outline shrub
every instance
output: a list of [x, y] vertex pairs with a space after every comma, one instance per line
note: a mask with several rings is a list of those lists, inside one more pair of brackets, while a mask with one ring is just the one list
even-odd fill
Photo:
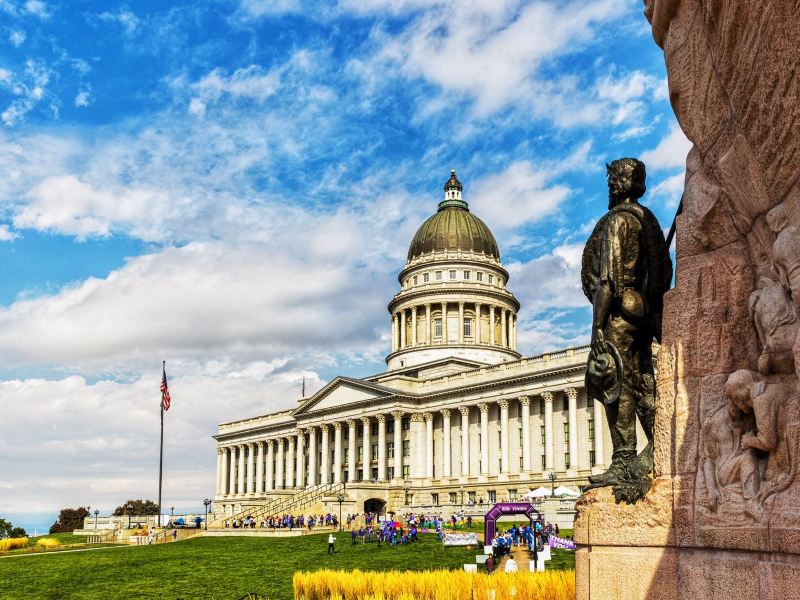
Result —
[[16, 538], [4, 539], [0, 540], [0, 551], [8, 551], [13, 549], [26, 548], [28, 545], [28, 540], [27, 536], [22, 538]]
[[52, 538], [41, 538], [36, 542], [36, 546], [48, 548], [57, 546], [61, 545], [58, 539]]
[[314, 572], [296, 572], [293, 579], [294, 595], [297, 600], [469, 600], [477, 599], [510, 600], [573, 600], [575, 596], [575, 571], [550, 571], [543, 573], [528, 573], [522, 572], [514, 574], [496, 573], [492, 575], [444, 570], [416, 572], [404, 572], [396, 571], [374, 572], [321, 570]]

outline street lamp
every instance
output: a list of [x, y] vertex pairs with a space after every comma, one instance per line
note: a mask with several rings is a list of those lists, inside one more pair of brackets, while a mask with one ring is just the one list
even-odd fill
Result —
[[549, 478], [551, 483], [551, 497], [555, 497], [554, 490], [554, 484], [556, 480], [556, 475], [553, 471], [549, 474]]
[[95, 517], [95, 521], [94, 526], [95, 531], [97, 531], [98, 527], [98, 522], [97, 522], [99, 511], [98, 509], [95, 509], [94, 513]]
[[174, 517], [174, 506], [173, 506], [170, 508], [171, 512], [171, 517]]
[[405, 479], [403, 484], [404, 494], [404, 503], [407, 507], [411, 508], [411, 503], [409, 500], [409, 491], [411, 487], [411, 483], [409, 479]]
[[460, 486], [461, 502], [461, 507], [462, 505], [461, 511], [463, 516], [464, 510], [464, 499], [465, 489], [462, 484], [462, 486]]
[[339, 493], [337, 496], [337, 500], [339, 504], [339, 530], [341, 533], [342, 529], [342, 505], [345, 499], [343, 494]]
[[207, 498], [203, 500], [203, 503], [205, 507], [205, 515], [204, 528], [207, 532], [208, 516], [208, 508], [211, 503], [212, 503], [212, 499]]

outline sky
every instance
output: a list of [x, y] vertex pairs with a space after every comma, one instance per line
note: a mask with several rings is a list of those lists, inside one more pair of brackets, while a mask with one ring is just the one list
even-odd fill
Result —
[[129, 498], [156, 498], [161, 361], [166, 359], [173, 404], [166, 416], [164, 505], [195, 509], [214, 492], [216, 458], [213, 436], [219, 423], [297, 406], [303, 377], [309, 394], [337, 375], [361, 376], [381, 372], [391, 343], [387, 303], [398, 289], [397, 276], [416, 228], [435, 211], [451, 168], [456, 168], [471, 210], [489, 225], [497, 238], [513, 291], [520, 301], [518, 347], [525, 356], [587, 342], [591, 313], [579, 285], [580, 252], [595, 221], [606, 211], [605, 161], [635, 155], [647, 163], [649, 188], [644, 200], [668, 229], [680, 199], [688, 143], [671, 115], [662, 53], [654, 43], [639, 0], [522, 1], [343, 0], [322, 3], [297, 0], [164, 1], [0, 0], [0, 411], [0, 514], [52, 513], [65, 506], [91, 505], [105, 513]]

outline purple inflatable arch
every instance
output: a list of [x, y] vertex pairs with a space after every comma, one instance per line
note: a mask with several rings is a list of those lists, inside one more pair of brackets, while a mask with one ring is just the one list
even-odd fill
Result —
[[502, 516], [509, 515], [524, 514], [532, 521], [535, 515], [537, 519], [539, 514], [530, 503], [524, 502], [506, 502], [496, 504], [485, 514], [484, 545], [490, 545], [496, 534], [496, 520]]

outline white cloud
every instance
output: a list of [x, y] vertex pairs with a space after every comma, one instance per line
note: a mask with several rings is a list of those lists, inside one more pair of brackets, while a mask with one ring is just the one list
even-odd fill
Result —
[[104, 22], [113, 23], [120, 25], [127, 36], [132, 36], [137, 30], [140, 24], [140, 21], [135, 14], [128, 10], [122, 10], [116, 13], [108, 12], [104, 12], [97, 15], [97, 19]]
[[74, 105], [77, 107], [84, 107], [88, 106], [91, 102], [90, 93], [88, 90], [81, 90], [76, 96], [74, 100]]
[[278, 16], [293, 13], [300, 12], [303, 4], [298, 0], [241, 0], [239, 7], [240, 15], [246, 18], [259, 18], [271, 16]]
[[0, 227], [0, 241], [11, 241], [17, 238], [18, 234], [15, 232], [11, 231], [7, 224], [2, 224]]
[[11, 72], [0, 68], [0, 89], [7, 88], [15, 99], [0, 113], [0, 118], [6, 126], [13, 126], [20, 122], [33, 108], [45, 98], [47, 88], [52, 74], [49, 68], [37, 60], [30, 59], [25, 62], [25, 68], [21, 74]]
[[506, 266], [513, 280], [513, 290], [526, 311], [529, 311], [535, 315], [545, 310], [583, 307], [588, 303], [581, 290], [580, 275], [581, 259], [584, 243], [562, 245], [554, 248], [552, 252], [523, 263], [513, 262]]
[[646, 164], [648, 171], [657, 171], [685, 167], [686, 157], [692, 146], [691, 142], [687, 138], [677, 123], [673, 123], [670, 128], [669, 133], [659, 143], [655, 148], [642, 153], [641, 160]]
[[50, 13], [48, 9], [46, 4], [40, 0], [27, 0], [25, 4], [25, 12], [36, 16], [44, 20], [49, 19]]
[[25, 41], [27, 37], [25, 31], [19, 30], [12, 30], [9, 35], [9, 40], [14, 47], [20, 47]]
[[674, 209], [677, 208], [684, 190], [685, 174], [685, 170], [681, 172], [665, 179], [656, 184], [650, 191], [652, 197], [656, 199], [661, 199], [666, 207]]

